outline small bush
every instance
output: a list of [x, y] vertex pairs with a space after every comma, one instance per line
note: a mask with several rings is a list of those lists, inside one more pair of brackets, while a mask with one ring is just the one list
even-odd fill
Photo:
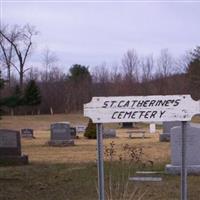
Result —
[[96, 124], [93, 123], [91, 119], [90, 119], [87, 127], [85, 131], [84, 136], [88, 138], [89, 139], [96, 139]]

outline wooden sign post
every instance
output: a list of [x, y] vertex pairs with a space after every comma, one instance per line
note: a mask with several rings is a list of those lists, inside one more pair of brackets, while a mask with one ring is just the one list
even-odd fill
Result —
[[196, 114], [200, 113], [200, 101], [194, 101], [190, 95], [167, 95], [165, 96], [124, 96], [112, 97], [93, 97], [91, 102], [84, 105], [84, 116], [91, 118], [94, 123], [97, 123], [97, 138], [98, 160], [98, 169], [99, 191], [99, 200], [105, 200], [104, 187], [104, 177], [103, 156], [103, 152], [102, 123], [137, 122], [147, 122], [170, 121], [182, 121], [182, 154], [181, 177], [181, 200], [187, 200], [187, 170], [185, 160], [186, 145], [185, 144], [185, 122], [190, 121], [192, 117]]

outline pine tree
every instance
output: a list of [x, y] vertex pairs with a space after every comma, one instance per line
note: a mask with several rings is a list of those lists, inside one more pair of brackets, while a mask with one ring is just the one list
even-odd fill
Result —
[[4, 98], [4, 104], [11, 109], [11, 115], [14, 115], [14, 111], [16, 107], [17, 108], [19, 106], [23, 105], [24, 101], [23, 103], [24, 99], [23, 101], [23, 95], [20, 89], [19, 85], [18, 84], [15, 88], [15, 89], [11, 96]]
[[189, 85], [189, 89], [191, 94], [193, 98], [193, 99], [198, 100], [200, 99], [200, 47], [198, 47], [191, 53], [192, 55], [192, 59], [190, 63], [189, 62], [188, 70], [187, 75], [188, 73]]
[[93, 123], [91, 119], [89, 119], [89, 122], [86, 128], [84, 135], [86, 137], [89, 139], [96, 139], [96, 124]]
[[33, 80], [29, 80], [31, 81], [29, 82], [25, 89], [24, 96], [24, 101], [25, 105], [30, 106], [32, 107], [37, 106], [41, 103], [41, 98], [42, 100], [39, 88], [36, 84], [37, 83]]

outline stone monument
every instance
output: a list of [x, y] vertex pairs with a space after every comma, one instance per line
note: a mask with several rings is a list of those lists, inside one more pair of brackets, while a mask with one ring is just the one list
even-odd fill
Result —
[[156, 133], [156, 124], [154, 123], [150, 123], [149, 126], [149, 132], [153, 134], [154, 133]]
[[121, 124], [121, 128], [133, 128], [135, 125], [135, 123], [131, 122], [124, 122]]
[[71, 136], [70, 126], [68, 122], [60, 122], [52, 124], [51, 125], [51, 132], [50, 141], [48, 143], [49, 145], [54, 146], [70, 146], [74, 145], [74, 141], [72, 137]]
[[26, 155], [22, 155], [21, 150], [21, 143], [20, 132], [18, 131], [4, 129], [0, 129], [0, 163], [4, 165], [9, 164], [15, 164], [19, 165], [28, 164], [28, 156]]
[[21, 129], [21, 137], [24, 138], [31, 139], [35, 139], [33, 132], [33, 129], [27, 128], [25, 129]]
[[178, 126], [181, 126], [181, 122], [179, 121], [171, 121], [167, 122], [163, 122], [163, 133], [160, 134], [159, 138], [160, 142], [169, 142], [170, 140], [170, 132], [171, 128]]
[[103, 132], [103, 138], [116, 138], [116, 130], [114, 129], [104, 129]]
[[76, 126], [76, 132], [79, 133], [84, 133], [86, 129], [86, 126], [84, 125], [79, 124], [77, 125]]
[[[200, 174], [200, 157], [198, 153], [199, 153], [200, 147], [200, 128], [195, 127], [191, 124], [187, 123], [186, 128], [186, 162], [188, 174]], [[175, 127], [171, 129], [171, 138], [170, 142], [171, 146], [171, 164], [166, 165], [166, 172], [170, 174], [180, 174], [181, 158], [181, 141], [182, 129], [179, 125], [179, 127]]]

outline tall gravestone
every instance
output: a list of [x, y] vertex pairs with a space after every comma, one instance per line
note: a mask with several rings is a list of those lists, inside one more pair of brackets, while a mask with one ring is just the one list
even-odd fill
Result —
[[179, 121], [171, 121], [167, 122], [163, 122], [163, 133], [159, 135], [161, 136], [159, 138], [160, 142], [169, 142], [170, 140], [170, 134], [171, 128], [178, 126], [181, 126], [181, 122]]
[[[200, 146], [200, 128], [195, 127], [191, 124], [187, 123], [186, 128], [186, 160], [187, 170], [189, 174], [200, 174], [200, 158], [199, 154]], [[166, 172], [170, 174], [178, 174], [180, 173], [181, 159], [181, 139], [182, 129], [180, 126], [171, 129], [171, 138], [170, 142], [171, 146], [171, 164], [166, 165]]]
[[59, 122], [57, 123], [51, 124], [51, 134], [50, 138], [49, 145], [54, 146], [70, 146], [74, 145], [74, 141], [71, 135], [71, 133], [70, 126], [68, 122]]
[[0, 129], [0, 163], [3, 164], [28, 164], [28, 156], [26, 155], [22, 155], [21, 150], [21, 143], [20, 132], [18, 131], [4, 129]]
[[21, 129], [21, 136], [22, 138], [31, 139], [35, 139], [34, 134], [34, 133], [33, 129], [27, 128], [23, 129]]

